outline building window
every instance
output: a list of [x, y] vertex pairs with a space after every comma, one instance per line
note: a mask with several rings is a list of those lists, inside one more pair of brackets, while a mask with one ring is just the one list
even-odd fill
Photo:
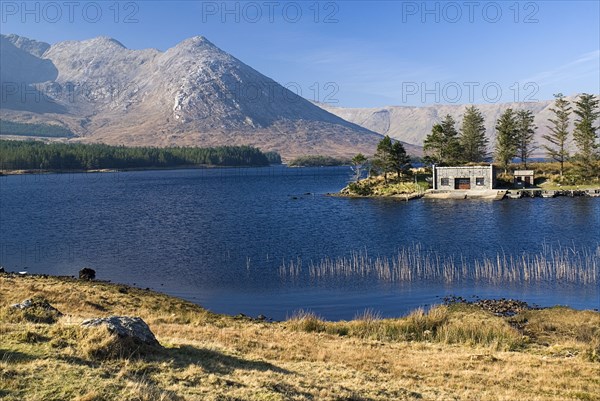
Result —
[[447, 186], [451, 185], [449, 183], [449, 178], [441, 178], [441, 186]]
[[485, 178], [483, 177], [477, 177], [476, 180], [476, 185], [479, 186], [484, 186], [485, 184]]

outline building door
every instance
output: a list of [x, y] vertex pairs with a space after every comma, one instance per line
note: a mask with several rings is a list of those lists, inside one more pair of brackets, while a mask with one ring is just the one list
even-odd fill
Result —
[[525, 183], [528, 185], [532, 184], [531, 183], [531, 178], [529, 177], [525, 177]]
[[470, 182], [470, 178], [455, 178], [455, 189], [465, 190], [469, 190], [471, 187]]

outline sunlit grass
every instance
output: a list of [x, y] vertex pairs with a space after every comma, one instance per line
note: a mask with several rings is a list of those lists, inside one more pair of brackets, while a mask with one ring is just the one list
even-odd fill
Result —
[[[215, 314], [188, 302], [152, 292], [99, 282], [84, 282], [72, 279], [0, 275], [0, 399], [8, 401], [142, 401], [249, 400], [335, 401], [442, 400], [534, 400], [541, 401], [595, 399], [600, 392], [600, 313], [558, 308], [525, 311], [509, 318], [499, 317], [474, 305], [458, 304], [416, 310], [405, 316], [387, 320], [370, 308], [358, 313], [353, 320], [330, 322], [309, 311], [299, 311], [283, 322], [269, 323]], [[81, 328], [79, 324], [84, 319], [111, 315], [139, 316], [147, 322], [163, 348], [142, 350], [138, 346], [121, 342], [105, 330]], [[65, 314], [61, 318], [41, 322], [12, 310], [7, 306], [38, 295]]]
[[393, 257], [371, 256], [365, 251], [354, 252], [349, 256], [322, 259], [316, 262], [306, 263], [299, 259], [281, 263], [279, 275], [286, 278], [299, 278], [304, 274], [313, 279], [352, 278], [372, 278], [386, 282], [407, 282], [420, 281], [454, 283], [469, 281], [497, 284], [510, 283], [554, 283], [584, 285], [594, 285], [600, 283], [600, 247], [593, 249], [558, 246], [554, 247], [544, 245], [539, 253], [524, 253], [519, 255], [499, 253], [493, 257], [481, 257], [472, 261], [460, 256], [448, 256], [432, 250], [426, 250], [419, 243], [399, 250]]

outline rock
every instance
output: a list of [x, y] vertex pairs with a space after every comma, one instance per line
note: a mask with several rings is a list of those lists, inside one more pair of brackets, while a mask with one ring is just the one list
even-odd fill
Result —
[[79, 279], [86, 280], [94, 280], [96, 275], [96, 271], [90, 268], [84, 268], [79, 271]]
[[24, 319], [35, 323], [46, 323], [50, 324], [56, 322], [57, 319], [64, 314], [54, 307], [44, 298], [40, 296], [36, 296], [19, 303], [9, 306], [13, 309], [22, 311]]
[[32, 308], [38, 308], [54, 312], [62, 316], [61, 312], [50, 304], [45, 298], [41, 297], [33, 297], [35, 298], [24, 300], [23, 302], [11, 305], [12, 309], [13, 308], [24, 310]]
[[107, 318], [101, 318], [89, 319], [82, 322], [80, 326], [87, 327], [92, 327], [105, 326], [112, 333], [116, 334], [118, 337], [132, 339], [136, 342], [152, 346], [160, 346], [160, 344], [157, 340], [147, 324], [140, 317], [116, 316], [112, 316]]
[[3, 266], [0, 266], [0, 273], [5, 273], [6, 272]]

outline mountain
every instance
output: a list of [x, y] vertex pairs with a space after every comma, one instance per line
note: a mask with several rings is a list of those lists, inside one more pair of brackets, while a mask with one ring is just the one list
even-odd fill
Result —
[[[467, 105], [433, 105], [417, 107], [407, 106], [392, 106], [377, 108], [344, 108], [318, 103], [320, 107], [346, 120], [383, 135], [387, 135], [398, 140], [421, 146], [425, 138], [431, 131], [433, 125], [439, 122], [449, 113], [457, 122], [457, 128], [460, 128], [464, 111]], [[485, 119], [486, 134], [490, 140], [490, 151], [494, 142], [496, 121], [507, 108], [518, 109], [524, 109], [532, 111], [535, 117], [535, 123], [538, 128], [536, 132], [536, 142], [539, 147], [536, 152], [535, 156], [544, 156], [544, 152], [540, 145], [547, 143], [542, 136], [549, 132], [547, 128], [549, 118], [553, 116], [549, 108], [553, 108], [554, 100], [547, 100], [535, 102], [523, 102], [475, 105], [482, 113]], [[568, 96], [568, 100], [572, 103], [578, 96]], [[574, 116], [570, 115], [572, 121]]]
[[[188, 39], [163, 52], [155, 49], [130, 50], [114, 39], [102, 37], [81, 41], [66, 41], [51, 45], [14, 35], [0, 35], [0, 77], [5, 94], [2, 98], [0, 118], [20, 122], [51, 123], [65, 126], [77, 135], [79, 141], [115, 144], [164, 146], [181, 145], [209, 146], [218, 145], [253, 145], [265, 150], [277, 150], [286, 158], [306, 154], [325, 154], [335, 156], [350, 156], [360, 152], [372, 155], [381, 136], [324, 110], [290, 91], [217, 47], [205, 38], [199, 36]], [[407, 145], [408, 150], [418, 154], [419, 148]]]

